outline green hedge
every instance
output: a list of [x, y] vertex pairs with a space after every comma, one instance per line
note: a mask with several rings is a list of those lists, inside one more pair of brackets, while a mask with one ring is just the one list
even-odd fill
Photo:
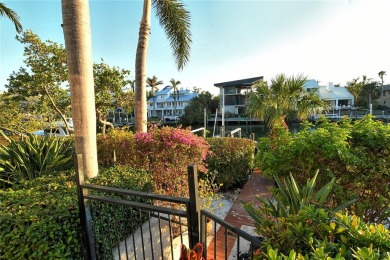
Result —
[[[23, 181], [9, 189], [0, 190], [0, 259], [81, 259], [82, 255], [78, 206], [74, 173], [62, 173], [57, 176], [44, 176], [31, 181]], [[129, 167], [102, 168], [99, 173], [99, 178], [91, 180], [93, 183], [137, 190], [151, 190], [152, 184], [148, 174], [134, 170]]]
[[225, 137], [227, 138], [208, 138], [206, 139], [210, 145], [211, 152], [209, 154], [206, 159], [206, 164], [207, 162], [209, 172], [217, 172], [215, 181], [219, 184], [223, 184], [222, 188], [226, 190], [237, 185], [241, 185], [246, 182], [254, 166], [254, 155], [255, 143], [249, 139]]
[[334, 177], [336, 178], [335, 188], [330, 203], [340, 204], [344, 201], [356, 199], [356, 203], [351, 208], [355, 214], [362, 217], [365, 222], [389, 223], [390, 213], [389, 209], [390, 197], [389, 181], [390, 177], [390, 125], [374, 120], [370, 117], [353, 122], [347, 118], [337, 123], [332, 123], [325, 119], [321, 120], [314, 126], [307, 123], [302, 125], [302, 129], [294, 135], [282, 129], [277, 130], [268, 138], [260, 138], [258, 148], [259, 152], [256, 158], [256, 164], [266, 175], [284, 177], [293, 173], [296, 180], [301, 184], [314, 175], [315, 171], [319, 168], [318, 184], [322, 185]]

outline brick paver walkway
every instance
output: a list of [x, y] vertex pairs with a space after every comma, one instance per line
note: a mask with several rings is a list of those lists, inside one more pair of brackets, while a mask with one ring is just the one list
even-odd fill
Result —
[[[258, 171], [255, 170], [239, 194], [225, 218], [227, 222], [239, 228], [243, 225], [250, 226], [254, 226], [253, 221], [246, 211], [242, 206], [242, 202], [246, 202], [253, 201], [255, 205], [259, 203], [257, 202], [256, 196], [266, 197], [271, 197], [268, 187], [273, 186], [275, 182], [269, 180]], [[220, 228], [216, 236], [217, 241], [216, 246], [217, 250], [216, 255], [216, 260], [224, 259], [229, 257], [230, 253], [235, 242], [235, 237], [229, 236], [228, 234], [227, 245], [227, 255], [225, 258], [225, 228]], [[214, 239], [209, 245], [207, 252], [208, 254], [207, 259], [214, 259]]]

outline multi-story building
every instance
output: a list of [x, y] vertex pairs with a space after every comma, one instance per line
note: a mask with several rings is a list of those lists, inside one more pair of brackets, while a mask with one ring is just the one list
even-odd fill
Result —
[[189, 104], [190, 100], [198, 96], [198, 94], [190, 90], [182, 88], [178, 90], [178, 93], [176, 97], [176, 115], [175, 114], [175, 104], [174, 89], [170, 86], [165, 86], [162, 90], [155, 92], [155, 96], [151, 98], [147, 101], [148, 105], [147, 107], [148, 113], [148, 117], [157, 117], [172, 116], [177, 116], [179, 117], [183, 115], [185, 107]]
[[220, 107], [223, 108], [225, 112], [231, 113], [234, 115], [240, 115], [244, 114], [245, 110], [246, 101], [247, 93], [251, 90], [253, 85], [258, 82], [263, 80], [263, 76], [256, 77], [226, 82], [217, 83], [213, 85], [220, 88]]
[[390, 85], [383, 85], [383, 96], [381, 93], [381, 96], [379, 100], [380, 100], [380, 104], [385, 107], [390, 108]]

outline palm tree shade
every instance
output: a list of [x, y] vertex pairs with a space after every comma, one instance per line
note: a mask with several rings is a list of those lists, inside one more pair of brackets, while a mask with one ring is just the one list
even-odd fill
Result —
[[272, 80], [269, 87], [266, 82], [262, 81], [254, 85], [255, 90], [249, 94], [246, 111], [251, 117], [266, 121], [265, 122], [268, 126], [272, 127], [278, 122], [285, 123], [285, 119], [295, 118], [302, 119], [306, 119], [311, 114], [313, 114], [327, 107], [326, 103], [320, 99], [316, 92], [305, 91], [304, 84], [307, 78], [302, 75], [288, 77], [283, 74], [279, 74]]
[[152, 2], [159, 20], [165, 31], [170, 42], [174, 57], [179, 70], [183, 69], [183, 68], [189, 60], [191, 39], [190, 26], [190, 15], [180, 0], [172, 0], [168, 1], [164, 0], [144, 0], [143, 13], [140, 24], [139, 35], [136, 56], [135, 70], [136, 78], [135, 108], [136, 112], [135, 121], [136, 132], [147, 132], [147, 117], [146, 86], [146, 78], [147, 54], [150, 30], [150, 20], [151, 6]]
[[14, 25], [17, 32], [20, 33], [24, 30], [20, 21], [20, 17], [11, 9], [7, 7], [2, 3], [0, 3], [0, 15], [4, 17], [8, 17]]
[[156, 111], [155, 105], [156, 101], [155, 100], [155, 91], [158, 91], [158, 85], [162, 85], [163, 83], [163, 81], [158, 81], [157, 77], [155, 76], [151, 77], [153, 78], [147, 78], [146, 84], [147, 83], [151, 88], [151, 93], [153, 97], [153, 116], [155, 116], [155, 109]]

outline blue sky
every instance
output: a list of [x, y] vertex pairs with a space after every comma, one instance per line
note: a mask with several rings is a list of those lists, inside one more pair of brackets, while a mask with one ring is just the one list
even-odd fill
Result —
[[[377, 73], [384, 69], [390, 79], [390, 19], [388, 15], [390, 8], [390, 0], [308, 0], [304, 1], [290, 0], [281, 1], [277, 0], [255, 1], [190, 0], [184, 1], [191, 14], [191, 28], [193, 39], [190, 62], [181, 72], [177, 71], [169, 44], [162, 29], [153, 14], [148, 59], [148, 77], [155, 75], [168, 85], [171, 78], [182, 81], [181, 86], [191, 88], [196, 86], [217, 94], [214, 83], [263, 75], [267, 81], [281, 72], [289, 75], [302, 73], [325, 84], [329, 82], [345, 84], [349, 80], [364, 75], [379, 81]], [[102, 57], [106, 63], [130, 70], [133, 80], [137, 38], [142, 9], [142, 0], [90, 0], [93, 53], [94, 61], [99, 62]], [[25, 29], [30, 29], [42, 39], [64, 43], [61, 25], [62, 21], [60, 0], [19, 0], [3, 1], [1, 1], [18, 13]], [[23, 46], [15, 40], [15, 31], [11, 22], [3, 17], [0, 21], [0, 90], [4, 90], [9, 75], [23, 65]], [[385, 77], [385, 83], [390, 81]]]

